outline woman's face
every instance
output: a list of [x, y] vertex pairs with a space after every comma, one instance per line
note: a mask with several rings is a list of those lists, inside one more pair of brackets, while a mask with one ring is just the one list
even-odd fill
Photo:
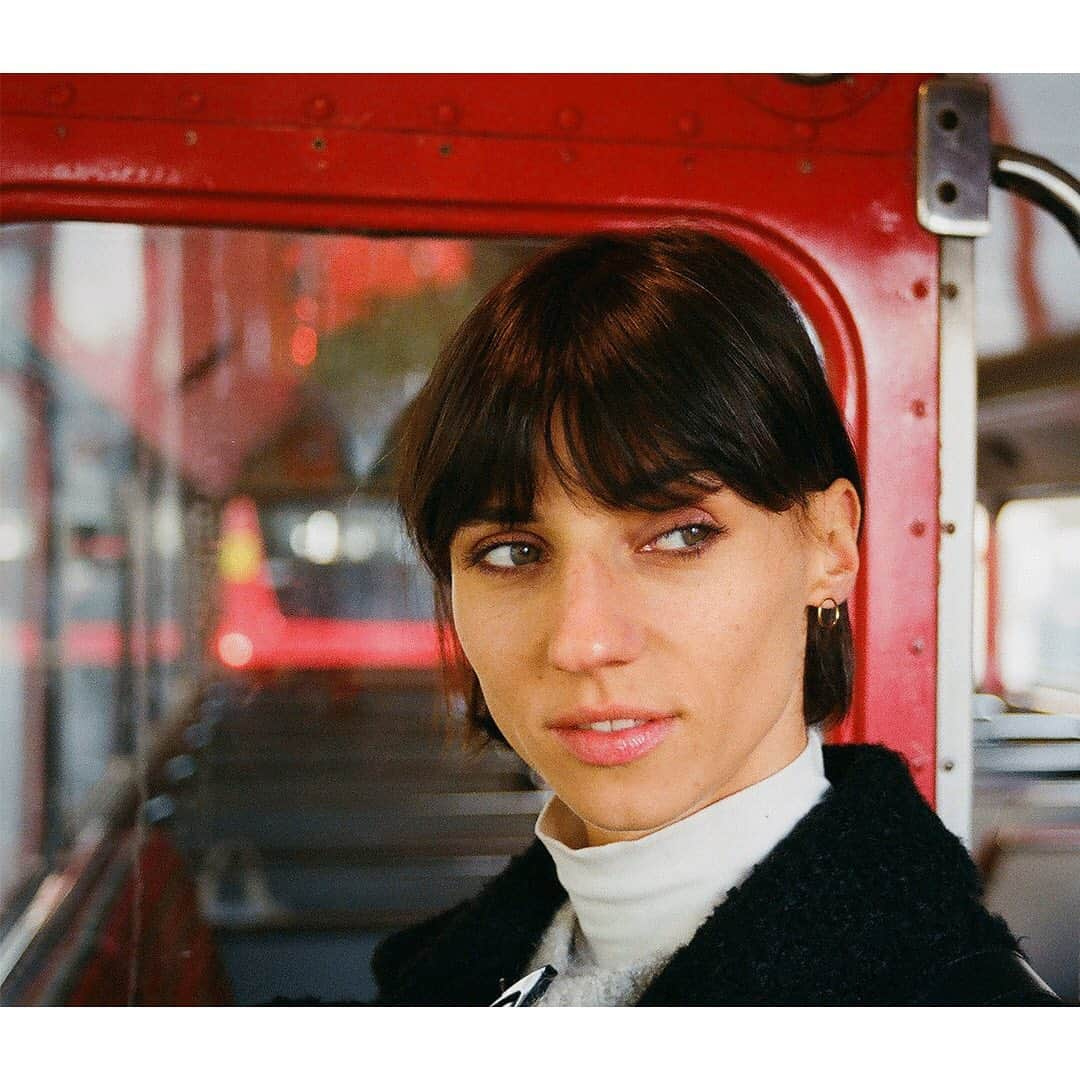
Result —
[[724, 488], [672, 511], [613, 510], [574, 499], [548, 474], [541, 486], [532, 521], [513, 526], [479, 520], [459, 529], [452, 544], [452, 605], [456, 631], [496, 724], [515, 751], [544, 778], [584, 825], [583, 844], [634, 838], [674, 822], [781, 769], [805, 747], [802, 693], [807, 605], [848, 599], [857, 567], [858, 499], [849, 482], [841, 480], [813, 499], [808, 517], [765, 511]]

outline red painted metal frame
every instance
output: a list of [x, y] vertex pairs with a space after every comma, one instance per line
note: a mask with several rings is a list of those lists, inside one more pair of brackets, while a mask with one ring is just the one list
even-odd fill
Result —
[[864, 570], [855, 608], [860, 669], [856, 706], [840, 737], [885, 742], [904, 752], [926, 797], [934, 795], [938, 456], [937, 385], [937, 241], [915, 221], [914, 167], [917, 76], [856, 76], [816, 86], [763, 76], [87, 76], [6, 76], [0, 88], [3, 129], [0, 193], [3, 220], [74, 219], [477, 235], [557, 235], [680, 220], [715, 229], [754, 254], [783, 281], [815, 326], [866, 474]]

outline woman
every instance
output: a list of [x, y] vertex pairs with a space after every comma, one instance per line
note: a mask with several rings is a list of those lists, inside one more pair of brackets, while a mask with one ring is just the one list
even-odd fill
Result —
[[508, 743], [555, 791], [537, 824], [537, 841], [474, 900], [384, 942], [373, 961], [382, 1004], [399, 1004], [657, 1004], [1053, 1000], [1020, 957], [1005, 923], [982, 908], [977, 873], [967, 854], [919, 796], [900, 757], [880, 746], [822, 747], [819, 730], [848, 711], [853, 689], [852, 639], [847, 607], [857, 573], [862, 488], [856, 458], [806, 329], [779, 287], [746, 256], [703, 231], [667, 230], [576, 239], [543, 254], [490, 292], [454, 337], [406, 418], [400, 500], [411, 533], [435, 580], [441, 618], [456, 631], [451, 667], [460, 675], [470, 731]]

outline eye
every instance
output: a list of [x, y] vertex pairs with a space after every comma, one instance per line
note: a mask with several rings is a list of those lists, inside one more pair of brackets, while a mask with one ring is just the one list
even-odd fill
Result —
[[522, 542], [498, 544], [480, 553], [479, 562], [496, 569], [511, 569], [535, 563], [540, 557], [538, 545]]
[[667, 551], [679, 551], [694, 548], [703, 544], [718, 532], [716, 528], [702, 524], [691, 524], [670, 531], [661, 535], [648, 546], [653, 549]]

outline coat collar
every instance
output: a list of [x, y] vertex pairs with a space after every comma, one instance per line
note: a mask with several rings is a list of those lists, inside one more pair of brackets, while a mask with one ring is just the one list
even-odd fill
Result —
[[[901, 758], [882, 746], [824, 747], [826, 774], [833, 788], [703, 923], [691, 941], [677, 951], [643, 996], [641, 1005], [901, 1001], [908, 999], [932, 967], [972, 949], [997, 944], [1016, 946], [1004, 923], [981, 908], [979, 877], [961, 842], [947, 830], [918, 793]], [[372, 963], [384, 1004], [487, 1004], [522, 975], [564, 896], [548, 852], [537, 841], [471, 901], [386, 941]]]

